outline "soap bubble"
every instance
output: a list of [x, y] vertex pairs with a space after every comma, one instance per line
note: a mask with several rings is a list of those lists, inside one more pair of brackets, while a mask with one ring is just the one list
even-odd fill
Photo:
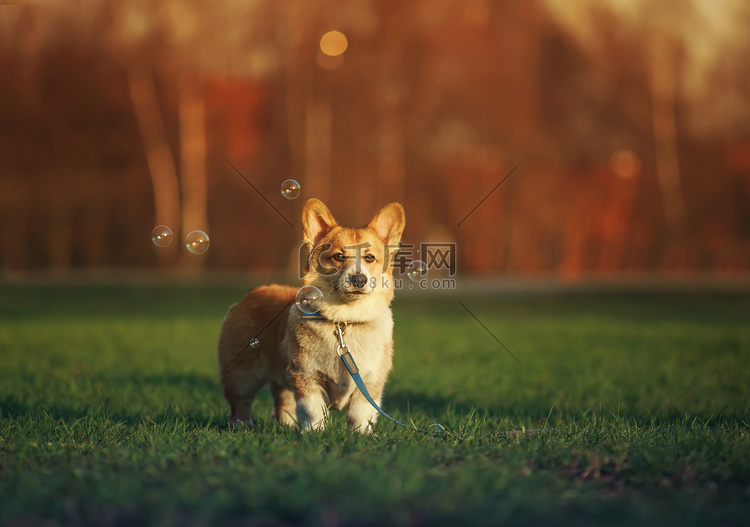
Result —
[[185, 243], [186, 248], [193, 254], [200, 254], [205, 253], [208, 249], [210, 242], [208, 235], [204, 232], [199, 230], [196, 230], [191, 232], [186, 236]]
[[173, 232], [168, 226], [164, 225], [158, 225], [152, 230], [151, 237], [154, 244], [159, 247], [166, 247], [172, 242], [173, 238]]
[[255, 338], [252, 338], [249, 343], [250, 347], [256, 349], [259, 347], [260, 343], [259, 339]]
[[432, 423], [428, 428], [428, 432], [429, 432], [434, 436], [436, 436], [446, 434], [446, 430], [445, 429], [442, 425], [437, 423]]
[[418, 282], [427, 277], [428, 271], [427, 265], [422, 261], [416, 260], [412, 261], [407, 270], [407, 275], [413, 282]]
[[315, 303], [322, 298], [323, 294], [317, 287], [310, 285], [306, 285], [299, 289], [296, 296], [295, 303], [299, 310], [307, 314], [313, 314], [317, 312], [317, 308], [315, 307]]
[[284, 198], [289, 199], [293, 199], [297, 198], [300, 194], [301, 190], [301, 186], [296, 180], [292, 179], [288, 179], [283, 182], [281, 186], [281, 193]]

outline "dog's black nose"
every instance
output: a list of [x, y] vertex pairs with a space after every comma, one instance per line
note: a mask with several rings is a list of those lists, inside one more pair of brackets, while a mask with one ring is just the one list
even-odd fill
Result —
[[360, 289], [364, 288], [367, 283], [367, 277], [363, 274], [356, 274], [351, 277], [351, 284], [359, 289]]

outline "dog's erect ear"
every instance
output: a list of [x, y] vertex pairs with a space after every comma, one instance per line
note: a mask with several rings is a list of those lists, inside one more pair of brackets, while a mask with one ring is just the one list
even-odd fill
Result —
[[315, 198], [311, 198], [305, 204], [302, 215], [303, 237], [305, 242], [311, 244], [311, 249], [317, 246], [319, 242], [330, 230], [338, 225], [328, 208], [319, 200]]
[[405, 226], [405, 214], [402, 206], [398, 203], [390, 203], [381, 209], [375, 216], [368, 226], [374, 229], [386, 245], [394, 246], [399, 243]]

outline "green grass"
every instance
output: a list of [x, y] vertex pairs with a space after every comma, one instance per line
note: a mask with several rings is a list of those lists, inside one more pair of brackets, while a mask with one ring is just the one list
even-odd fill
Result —
[[[349, 433], [342, 415], [334, 411], [328, 430], [304, 435], [275, 425], [268, 417], [272, 405], [266, 392], [256, 404], [256, 430], [230, 431], [216, 370], [215, 343], [225, 309], [244, 294], [244, 288], [176, 287], [57, 287], [1, 286], [0, 291], [0, 524], [333, 525], [518, 525], [563, 524], [741, 525], [750, 511], [750, 398], [749, 298], [738, 294], [626, 294], [514, 297], [456, 296], [423, 300], [403, 296], [395, 301], [396, 356], [383, 407], [397, 419], [425, 427], [434, 422], [444, 423], [450, 434], [429, 437], [380, 421], [375, 438]], [[462, 302], [522, 361], [520, 365], [458, 304]], [[522, 429], [547, 429], [533, 436], [506, 433]]]

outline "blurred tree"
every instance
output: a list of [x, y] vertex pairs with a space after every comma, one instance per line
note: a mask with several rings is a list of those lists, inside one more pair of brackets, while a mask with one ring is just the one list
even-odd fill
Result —
[[659, 3], [658, 7], [651, 2], [641, 2], [640, 15], [636, 23], [645, 31], [645, 60], [648, 66], [651, 80], [652, 108], [652, 118], [655, 144], [656, 172], [661, 188], [665, 219], [671, 235], [675, 237], [684, 236], [687, 225], [687, 215], [679, 164], [677, 110], [680, 81], [681, 41], [689, 27], [695, 22], [696, 12], [690, 5], [673, 0]]

